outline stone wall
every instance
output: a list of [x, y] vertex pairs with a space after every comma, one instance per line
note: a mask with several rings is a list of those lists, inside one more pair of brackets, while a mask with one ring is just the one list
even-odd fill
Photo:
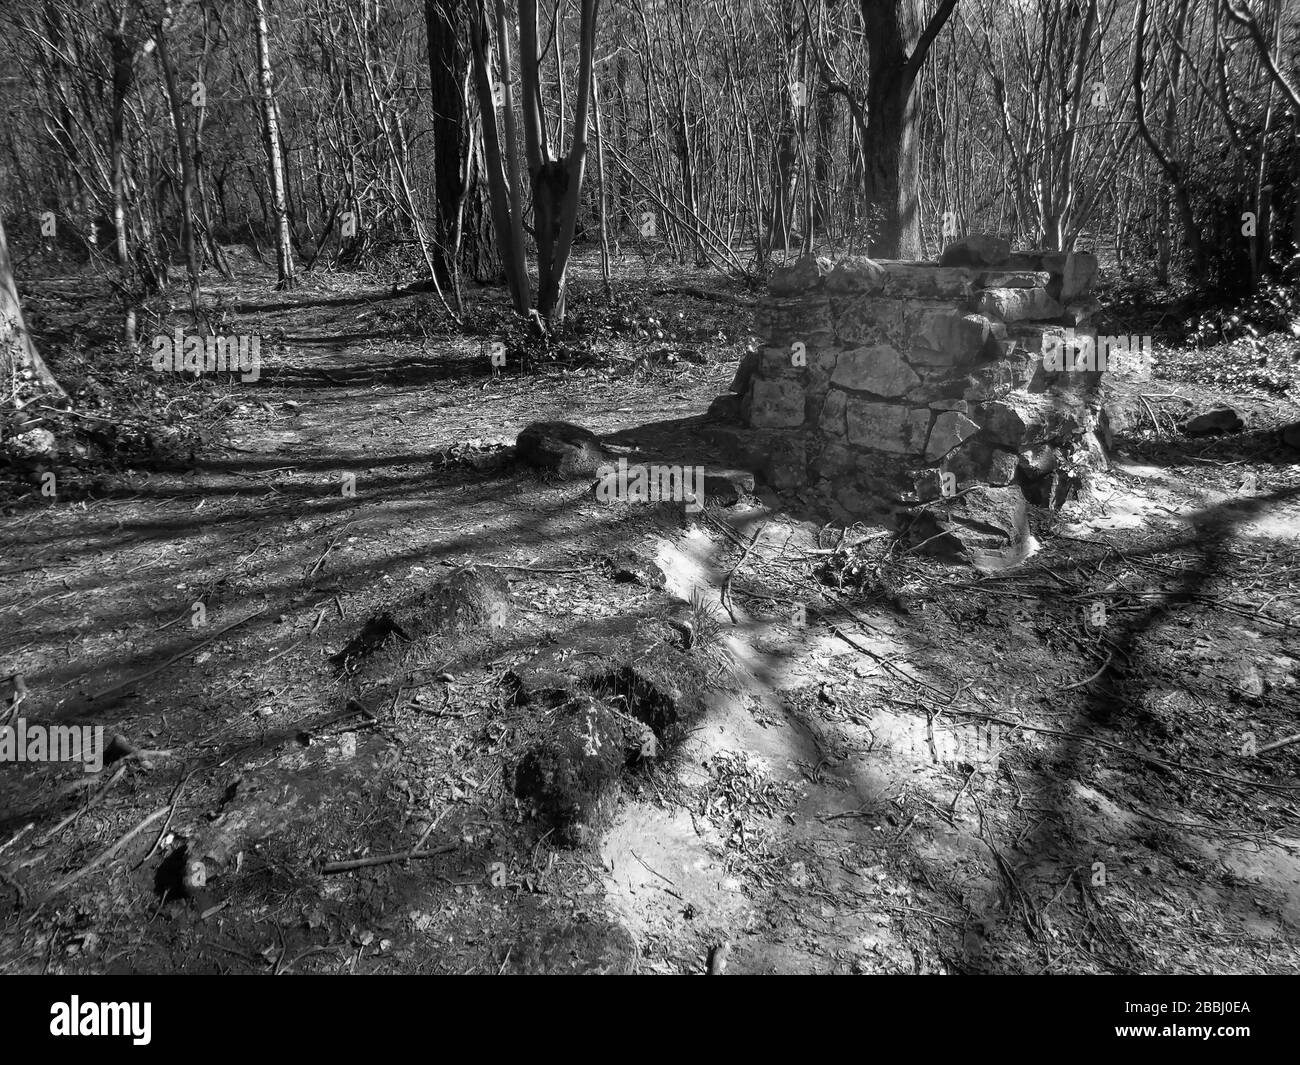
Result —
[[1103, 458], [1096, 436], [1100, 371], [1056, 368], [1043, 352], [1070, 347], [1074, 332], [1084, 332], [1096, 307], [1089, 291], [1097, 266], [1094, 256], [1078, 253], [1010, 252], [1007, 241], [973, 236], [948, 247], [939, 263], [846, 259], [836, 264], [807, 258], [775, 275], [758, 319], [763, 346], [745, 357], [731, 387], [740, 397], [741, 421], [761, 438], [766, 478], [780, 488], [804, 485], [822, 488], [848, 515], [865, 516], [968, 492], [977, 487], [1006, 488], [1038, 505], [1059, 506], [1079, 484], [1078, 469]]

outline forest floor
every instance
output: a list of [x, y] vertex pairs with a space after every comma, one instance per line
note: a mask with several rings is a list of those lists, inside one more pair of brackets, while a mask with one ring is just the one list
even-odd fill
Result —
[[[572, 420], [626, 449], [678, 447], [676, 461], [715, 464], [694, 432], [751, 338], [753, 294], [695, 272], [625, 264], [608, 309], [590, 259], [577, 264], [569, 339], [548, 353], [512, 341], [497, 292], [473, 292], [465, 330], [446, 324], [432, 300], [350, 275], [312, 273], [295, 292], [277, 294], [250, 258], [234, 283], [204, 279], [224, 332], [262, 337], [260, 379], [162, 377], [105, 339], [115, 325], [92, 278], [69, 274], [30, 282], [23, 293], [33, 333], [74, 398], [87, 435], [61, 460], [56, 498], [20, 482], [0, 496], [0, 676], [24, 675], [26, 721], [103, 724], [130, 752], [99, 771], [24, 762], [0, 768], [0, 972], [340, 972], [707, 971], [872, 973], [1300, 972], [1300, 742], [1260, 750], [1300, 731], [1300, 453], [1281, 444], [1276, 429], [1300, 418], [1299, 395], [1217, 390], [1172, 371], [1133, 390], [1134, 423], [1087, 500], [1034, 519], [1041, 550], [1017, 570], [989, 577], [905, 552], [880, 528], [834, 526], [807, 496], [765, 491], [732, 507], [599, 505], [586, 482], [548, 482], [512, 458], [515, 434], [534, 419]], [[505, 697], [502, 676], [544, 646], [566, 646], [626, 619], [689, 607], [719, 618], [709, 650], [729, 660], [685, 740], [626, 779], [610, 822], [587, 843], [561, 847], [515, 799], [510, 779], [537, 712]], [[391, 704], [356, 710], [330, 661], [364, 625], [465, 563], [504, 567], [515, 612], [505, 629], [431, 648], [432, 667], [405, 675]], [[221, 873], [187, 895], [176, 890], [180, 842], [219, 829], [230, 846]], [[1223, 400], [1245, 416], [1243, 432], [1192, 441], [1176, 428], [1187, 416]], [[630, 547], [657, 561], [666, 589], [612, 581], [600, 559]], [[1100, 600], [1108, 623], [1088, 628], [1085, 609]], [[369, 856], [375, 864], [331, 872], [327, 863]], [[497, 339], [508, 344], [504, 370], [487, 357]]]

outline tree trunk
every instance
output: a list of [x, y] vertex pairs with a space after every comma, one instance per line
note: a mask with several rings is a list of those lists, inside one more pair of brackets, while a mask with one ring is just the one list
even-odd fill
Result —
[[943, 0], [923, 29], [920, 0], [860, 0], [870, 62], [864, 154], [866, 161], [864, 189], [866, 201], [876, 223], [871, 249], [874, 255], [885, 258], [918, 258], [921, 254], [918, 182], [919, 148], [916, 133], [918, 111], [912, 91], [916, 76], [933, 40], [953, 10], [956, 0]]
[[269, 35], [264, 0], [254, 0], [254, 9], [264, 134], [276, 230], [277, 258], [277, 290], [293, 288], [296, 282], [288, 214], [283, 159], [273, 85], [273, 79], [269, 48]]
[[[471, 57], [468, 45], [469, 0], [426, 0], [425, 8], [433, 122], [434, 179], [437, 210], [435, 236], [437, 250], [436, 261], [440, 283], [451, 288], [459, 305], [461, 246], [467, 234], [470, 241], [481, 239], [481, 230], [464, 228], [465, 213], [471, 189], [470, 178], [474, 168], [473, 153], [474, 140], [469, 109], [468, 90]], [[481, 249], [469, 249], [466, 254], [472, 262], [482, 258]]]
[[200, 263], [194, 223], [195, 168], [191, 150], [192, 145], [186, 130], [183, 100], [178, 82], [176, 68], [170, 56], [166, 38], [166, 22], [159, 22], [156, 28], [156, 39], [158, 60], [163, 76], [176, 135], [182, 174], [180, 196], [181, 230], [181, 245], [185, 260], [189, 279], [191, 310], [196, 320], [199, 312]]
[[[512, 106], [509, 94], [508, 41], [498, 39], [502, 54], [500, 80], [495, 94], [488, 51], [490, 43], [488, 21], [484, 0], [476, 0], [476, 9], [470, 22], [470, 37], [474, 63], [475, 87], [483, 123], [485, 161], [491, 211], [497, 242], [501, 252], [514, 307], [519, 314], [527, 314], [531, 300], [531, 285], [526, 268], [521, 214], [523, 206], [514, 181], [507, 182], [504, 152], [515, 152], [514, 139], [508, 136], [503, 150], [497, 118], [497, 99], [508, 115]], [[513, 133], [513, 119], [508, 124], [508, 130]]]
[[66, 402], [67, 396], [42, 360], [26, 327], [13, 275], [2, 219], [0, 219], [0, 396], [5, 397], [1, 406], [24, 406], [23, 393], [41, 395]]

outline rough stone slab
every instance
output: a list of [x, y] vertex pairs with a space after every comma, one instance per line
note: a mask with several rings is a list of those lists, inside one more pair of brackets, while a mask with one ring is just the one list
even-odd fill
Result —
[[820, 286], [822, 277], [831, 271], [831, 262], [824, 258], [813, 258], [805, 256], [789, 267], [779, 267], [774, 271], [769, 283], [769, 292], [773, 295], [790, 295], [804, 292]]
[[996, 339], [993, 324], [983, 315], [962, 313], [956, 310], [934, 310], [919, 308], [914, 311], [910, 309], [908, 317], [911, 347], [908, 353], [909, 362], [930, 366], [949, 366], [962, 365], [979, 360], [987, 354], [990, 341]]
[[792, 345], [783, 347], [765, 346], [759, 352], [758, 376], [763, 379], [788, 378], [802, 378], [809, 356], [805, 344], [804, 353], [805, 366], [800, 366], [795, 363], [796, 350]]
[[837, 389], [833, 389], [827, 393], [818, 422], [818, 427], [821, 432], [840, 439], [844, 438], [847, 432], [845, 415], [847, 395]]
[[608, 795], [622, 773], [632, 752], [642, 747], [644, 725], [621, 714], [615, 704], [581, 693], [559, 708], [550, 732], [526, 751], [515, 769], [514, 794], [532, 804], [539, 818], [565, 842], [578, 842], [605, 818]]
[[1031, 444], [1052, 440], [1066, 440], [1085, 431], [1087, 422], [1086, 410], [1080, 397], [1054, 390], [1043, 394], [1013, 392], [985, 406], [983, 425], [992, 440], [1018, 452]]
[[1062, 288], [1060, 300], [1066, 304], [1086, 297], [1089, 293], [1098, 270], [1098, 260], [1095, 254], [1083, 252], [1072, 252], [1067, 258], [1063, 271]]
[[839, 349], [826, 349], [809, 354], [806, 376], [806, 385], [809, 396], [819, 399], [823, 397], [829, 388], [839, 357]]
[[1014, 366], [1007, 361], [989, 363], [980, 367], [966, 378], [966, 385], [963, 398], [972, 403], [979, 403], [1001, 398], [1019, 385], [1020, 379]]
[[981, 288], [1041, 288], [1046, 289], [1051, 280], [1051, 274], [1045, 271], [986, 271], [977, 275], [977, 286]]
[[864, 346], [887, 343], [899, 349], [905, 340], [904, 305], [901, 301], [875, 296], [850, 297], [840, 296], [831, 301], [835, 316], [835, 332], [843, 343], [854, 346]]
[[980, 431], [980, 427], [965, 415], [955, 411], [948, 411], [939, 415], [931, 431], [925, 454], [927, 461], [937, 461]]
[[740, 502], [753, 493], [755, 486], [755, 480], [752, 472], [745, 470], [722, 468], [706, 468], [703, 486], [706, 503], [711, 505], [732, 506]]
[[834, 481], [842, 481], [854, 477], [863, 466], [864, 454], [842, 442], [831, 441], [824, 446], [813, 464], [815, 473], [819, 476]]
[[847, 438], [853, 445], [899, 454], [920, 454], [924, 448], [930, 420], [930, 411], [924, 408], [917, 409], [895, 404], [875, 403], [851, 397], [846, 402], [846, 418]]
[[1004, 322], [1016, 322], [1026, 320], [1043, 320], [1060, 318], [1064, 313], [1062, 306], [1043, 289], [1011, 288], [984, 289], [976, 305], [980, 312], [1000, 319]]
[[911, 538], [928, 553], [965, 559], [982, 572], [994, 572], [1010, 568], [1022, 562], [1033, 550], [1034, 542], [1029, 529], [1025, 499], [1017, 486], [993, 487], [976, 486], [950, 503], [933, 506], [922, 512], [910, 530]]
[[839, 387], [889, 397], [900, 396], [919, 383], [921, 379], [894, 348], [886, 343], [843, 351], [838, 358], [835, 370], [831, 377], [831, 383]]
[[1049, 444], [1039, 444], [1024, 450], [1017, 455], [1017, 467], [1032, 476], [1037, 477], [1051, 472], [1058, 468], [1061, 458], [1059, 449]]
[[803, 340], [810, 348], [833, 338], [831, 329], [832, 313], [830, 300], [819, 291], [792, 298], [772, 298], [760, 304], [755, 314], [756, 324], [760, 334], [776, 345], [787, 345], [796, 340]]
[[745, 413], [745, 423], [755, 428], [793, 428], [802, 424], [805, 414], [803, 389], [799, 383], [786, 380], [764, 380], [757, 377], [753, 382]]
[[1020, 457], [1014, 452], [995, 448], [984, 472], [984, 479], [990, 484], [996, 486], [1009, 485], [1014, 479]]
[[802, 435], [792, 435], [772, 446], [764, 456], [760, 472], [764, 481], [774, 489], [786, 490], [804, 486], [808, 481], [807, 460], [807, 441]]
[[927, 263], [896, 262], [888, 264], [884, 293], [894, 298], [912, 298], [965, 300], [974, 292], [976, 275], [974, 271], [964, 268], [944, 267]]
[[747, 391], [751, 380], [758, 368], [760, 356], [758, 351], [746, 351], [741, 359], [729, 388], [731, 392], [742, 395]]
[[1052, 274], [1052, 294], [1064, 304], [1086, 298], [1098, 269], [1098, 260], [1094, 254], [1085, 252], [1046, 252], [1035, 253], [1040, 269]]
[[964, 414], [969, 412], [969, 402], [963, 399], [941, 399], [930, 402], [928, 405], [931, 410], [942, 411], [956, 411]]
[[947, 267], [969, 267], [996, 266], [1005, 262], [1010, 255], [1010, 240], [994, 235], [970, 235], [948, 244], [944, 249], [940, 259], [940, 265]]
[[1002, 267], [1008, 271], [1027, 272], [1046, 272], [1050, 274], [1050, 270], [1044, 263], [1044, 257], [1048, 254], [1041, 251], [1015, 251], [1010, 254]]
[[727, 394], [713, 398], [705, 414], [705, 419], [711, 421], [734, 422], [739, 421], [741, 414], [742, 396], [734, 394]]
[[841, 260], [826, 278], [825, 287], [829, 293], [860, 293], [866, 295], [878, 293], [884, 288], [887, 275], [884, 267], [877, 261], [864, 256], [850, 256]]

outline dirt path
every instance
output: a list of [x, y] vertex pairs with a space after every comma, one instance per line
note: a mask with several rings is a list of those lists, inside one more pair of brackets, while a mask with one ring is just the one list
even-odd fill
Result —
[[[1262, 744], [1298, 730], [1297, 466], [1274, 451], [1201, 450], [1202, 463], [1178, 462], [1138, 440], [1093, 501], [1041, 530], [1042, 551], [1011, 579], [983, 579], [889, 550], [873, 529], [832, 530], [803, 500], [766, 495], [701, 519], [668, 508], [600, 507], [581, 484], [550, 484], [512, 463], [504, 447], [529, 420], [561, 417], [624, 439], [683, 440], [691, 461], [712, 461], [684, 426], [724, 390], [748, 324], [735, 310], [647, 287], [627, 314], [681, 324], [652, 349], [606, 342], [618, 357], [491, 370], [485, 338], [426, 330], [418, 297], [380, 301], [381, 290], [327, 283], [287, 298], [223, 289], [229, 329], [264, 335], [262, 380], [213, 388], [220, 415], [190, 461], [115, 471], [95, 491], [50, 503], [28, 492], [5, 508], [0, 672], [26, 675], [30, 719], [103, 724], [145, 752], [93, 775], [74, 767], [11, 766], [0, 779], [0, 900], [14, 897], [0, 930], [3, 971], [518, 971], [561, 968], [703, 972], [711, 950], [726, 943], [727, 972], [1300, 971], [1300, 745], [1243, 756], [1245, 732]], [[601, 577], [598, 557], [632, 544], [657, 556], [677, 600], [699, 593], [736, 613], [720, 635], [733, 661], [680, 750], [629, 780], [614, 824], [590, 847], [556, 847], [515, 801], [508, 780], [533, 721], [501, 695], [500, 677], [541, 648], [662, 607], [649, 590]], [[427, 668], [369, 720], [352, 713], [329, 661], [371, 616], [409, 601], [457, 564], [505, 565], [517, 612], [508, 630], [473, 645], [434, 644]], [[176, 897], [173, 857], [194, 838], [220, 852], [219, 875], [188, 900]], [[326, 862], [406, 851], [418, 844], [434, 856], [327, 874]], [[1104, 634], [1084, 631], [1079, 612], [1100, 597], [1114, 621]], [[867, 583], [831, 587], [851, 558], [866, 564]], [[108, 860], [95, 859], [158, 811], [164, 811]]]

